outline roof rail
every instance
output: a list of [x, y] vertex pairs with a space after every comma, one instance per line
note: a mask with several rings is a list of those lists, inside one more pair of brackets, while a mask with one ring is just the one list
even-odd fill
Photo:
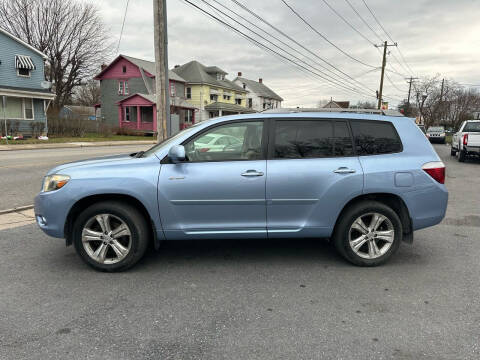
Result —
[[403, 114], [396, 110], [389, 110], [367, 109], [343, 108], [278, 108], [274, 109], [270, 109], [262, 111], [262, 113], [291, 113], [314, 112], [324, 112], [347, 113], [353, 113], [372, 114], [390, 116], [394, 116], [403, 117]]

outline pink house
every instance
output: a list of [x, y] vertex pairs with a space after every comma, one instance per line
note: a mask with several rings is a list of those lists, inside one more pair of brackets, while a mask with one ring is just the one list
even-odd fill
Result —
[[[143, 132], [156, 132], [155, 78], [155, 63], [123, 55], [119, 55], [111, 64], [102, 66], [102, 71], [94, 78], [100, 81], [101, 95], [101, 103], [97, 106], [101, 107], [102, 117], [106, 123], [111, 125]], [[177, 126], [171, 131], [175, 132], [195, 123], [195, 107], [185, 100], [185, 80], [173, 72], [169, 70], [170, 98], [170, 111], [172, 119], [172, 126]]]

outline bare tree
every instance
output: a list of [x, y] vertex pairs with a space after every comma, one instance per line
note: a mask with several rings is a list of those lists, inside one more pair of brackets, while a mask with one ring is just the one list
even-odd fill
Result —
[[48, 58], [48, 65], [46, 69], [46, 79], [52, 82], [56, 97], [53, 104], [56, 108], [60, 108], [71, 99], [74, 88], [86, 79], [91, 77], [100, 64], [109, 54], [111, 47], [106, 34], [105, 27], [98, 14], [97, 8], [92, 4], [80, 2], [61, 0], [0, 0], [0, 22], [6, 30], [46, 54]]
[[352, 108], [365, 109], [377, 109], [377, 107], [375, 103], [374, 102], [364, 101], [358, 101], [356, 105], [351, 106]]
[[100, 87], [98, 82], [94, 80], [90, 80], [87, 82], [77, 87], [74, 92], [73, 99], [73, 103], [77, 105], [92, 106], [100, 102], [100, 95], [101, 97]]

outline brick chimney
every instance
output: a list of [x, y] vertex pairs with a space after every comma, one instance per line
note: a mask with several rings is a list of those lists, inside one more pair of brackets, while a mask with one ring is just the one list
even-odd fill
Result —
[[261, 83], [263, 83], [263, 79], [261, 78], [259, 78], [258, 82]]
[[238, 72], [238, 77], [242, 77], [242, 72]]
[[103, 63], [101, 66], [101, 70], [103, 71], [107, 66], [107, 64]]

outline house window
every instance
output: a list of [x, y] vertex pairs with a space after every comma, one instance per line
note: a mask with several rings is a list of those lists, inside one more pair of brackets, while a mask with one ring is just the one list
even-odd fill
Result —
[[242, 101], [242, 99], [235, 99], [235, 103], [238, 105], [241, 105]]
[[125, 65], [123, 66], [122, 67], [122, 72], [125, 73], [127, 72], [127, 69]]
[[186, 89], [186, 97], [187, 99], [191, 99], [191, 89], [192, 88], [188, 87]]
[[223, 99], [226, 100], [230, 100], [231, 98], [231, 96], [229, 95], [223, 95]]
[[118, 89], [118, 94], [121, 95], [128, 95], [129, 93], [128, 81], [126, 81], [120, 80], [118, 84], [119, 84]]
[[266, 103], [263, 103], [263, 109], [266, 109]]
[[243, 89], [246, 89], [246, 85], [247, 84], [243, 83]]
[[219, 80], [223, 80], [225, 79], [225, 75], [220, 73], [217, 73], [216, 75], [216, 79]]
[[125, 121], [129, 122], [130, 120], [130, 107], [125, 107]]
[[170, 82], [169, 84], [170, 90], [170, 96], [175, 97], [176, 95], [175, 83], [174, 82]]
[[17, 75], [23, 77], [30, 77], [30, 69], [23, 68], [19, 68], [18, 70], [17, 68]]
[[29, 119], [29, 120], [33, 119], [33, 99], [23, 99], [24, 107], [24, 115], [25, 119]]
[[253, 107], [253, 103], [252, 98], [249, 98], [248, 101], [248, 107], [251, 108]]
[[213, 101], [217, 101], [218, 99], [218, 95], [214, 94], [210, 94], [210, 100]]
[[13, 120], [34, 120], [33, 99], [31, 98], [24, 98], [10, 97], [6, 97], [6, 106], [3, 110], [3, 103], [0, 98], [0, 117], [3, 116], [3, 111], [5, 111], [5, 118]]

